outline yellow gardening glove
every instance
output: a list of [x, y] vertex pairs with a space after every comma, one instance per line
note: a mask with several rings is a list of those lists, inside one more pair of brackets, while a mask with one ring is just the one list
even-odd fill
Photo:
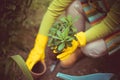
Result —
[[64, 52], [60, 54], [57, 56], [58, 59], [63, 60], [67, 59], [77, 48], [79, 44], [76, 40], [73, 40], [72, 42], [72, 46], [70, 47], [68, 47], [62, 51]]
[[86, 40], [85, 33], [84, 32], [80, 32], [76, 34], [75, 37], [76, 37], [78, 41], [74, 40], [72, 42], [72, 46], [67, 48], [63, 50], [63, 53], [59, 54], [57, 57], [58, 59], [63, 60], [67, 59], [73, 52], [74, 54], [74, 52], [77, 48], [78, 46], [81, 47], [86, 45]]
[[75, 35], [75, 36], [77, 39], [79, 43], [79, 46], [82, 47], [86, 45], [86, 41], [87, 43], [86, 37], [84, 32], [80, 32], [76, 34]]
[[26, 62], [27, 65], [29, 70], [32, 70], [33, 66], [39, 61], [43, 63], [45, 58], [45, 50], [48, 39], [48, 37], [40, 34], [38, 34], [36, 38], [34, 47], [29, 54], [27, 59]]

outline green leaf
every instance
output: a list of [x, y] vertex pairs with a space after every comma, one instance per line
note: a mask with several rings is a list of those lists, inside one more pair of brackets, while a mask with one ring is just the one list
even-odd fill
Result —
[[25, 62], [23, 58], [19, 55], [13, 55], [15, 56], [11, 56], [10, 58], [17, 63], [17, 64], [22, 71], [24, 75], [29, 79], [27, 80], [33, 80], [33, 78], [28, 68], [27, 67]]
[[61, 18], [60, 17], [60, 21], [67, 23], [67, 19], [66, 21], [65, 17]]
[[50, 36], [55, 39], [61, 40], [62, 39], [56, 36]]
[[57, 40], [55, 41], [54, 42], [54, 43], [56, 46], [60, 44], [61, 42], [61, 40]]
[[67, 27], [62, 34], [64, 39], [68, 36], [69, 31], [69, 27]]
[[65, 45], [65, 43], [63, 43], [58, 46], [58, 51], [62, 51], [64, 49]]
[[67, 26], [71, 26], [73, 24], [73, 20], [71, 15], [68, 15], [67, 18], [68, 22]]
[[58, 29], [57, 33], [58, 37], [62, 39], [62, 34]]
[[73, 20], [71, 15], [68, 15], [67, 18], [70, 22], [71, 21]]
[[47, 35], [51, 37], [52, 35], [53, 34], [49, 34]]
[[53, 41], [53, 38], [50, 38], [48, 41], [48, 46], [51, 46]]
[[68, 37], [66, 41], [71, 41], [75, 38], [72, 37]]
[[77, 28], [73, 26], [72, 28], [71, 26], [72, 32], [76, 33], [77, 32]]
[[51, 32], [56, 32], [57, 30], [57, 29], [53, 27], [53, 28], [50, 29]]

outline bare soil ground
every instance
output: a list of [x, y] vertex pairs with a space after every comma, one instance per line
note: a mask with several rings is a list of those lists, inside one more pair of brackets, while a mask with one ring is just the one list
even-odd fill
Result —
[[118, 56], [120, 56], [119, 52], [120, 54], [119, 50], [118, 53], [114, 54], [116, 55], [110, 56], [106, 56], [99, 58], [95, 59], [87, 57], [82, 57], [84, 58], [79, 59], [77, 63], [71, 67], [67, 69], [61, 68], [60, 64], [58, 63], [54, 71], [52, 72], [51, 73], [50, 68], [51, 64], [52, 66], [53, 60], [50, 59], [47, 53], [46, 61], [47, 67], [47, 71], [44, 75], [37, 79], [35, 80], [63, 80], [58, 78], [57, 79], [56, 75], [59, 71], [60, 72], [71, 75], [75, 75], [79, 76], [84, 75], [95, 73], [101, 72], [105, 73], [109, 72], [107, 73], [111, 72], [109, 73], [116, 73], [120, 72], [120, 67], [119, 69], [120, 65], [119, 60], [120, 60]]

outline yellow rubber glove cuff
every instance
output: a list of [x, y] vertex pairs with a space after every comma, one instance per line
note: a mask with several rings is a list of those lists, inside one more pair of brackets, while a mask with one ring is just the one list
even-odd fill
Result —
[[34, 47], [29, 54], [27, 59], [26, 62], [27, 65], [29, 70], [31, 70], [35, 64], [39, 61], [44, 62], [45, 56], [45, 50], [48, 39], [48, 37], [40, 34], [38, 34], [36, 38]]
[[58, 59], [63, 60], [67, 59], [77, 48], [79, 44], [76, 40], [73, 40], [72, 42], [72, 46], [70, 47], [68, 47], [62, 51], [64, 52], [60, 54], [57, 56]]
[[80, 32], [75, 35], [78, 40], [80, 48], [82, 46], [84, 46], [86, 45], [86, 37], [84, 32]]

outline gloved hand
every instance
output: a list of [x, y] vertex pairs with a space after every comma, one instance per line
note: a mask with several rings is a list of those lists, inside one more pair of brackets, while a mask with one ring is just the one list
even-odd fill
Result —
[[82, 47], [86, 45], [86, 41], [87, 43], [86, 37], [84, 32], [80, 32], [76, 34], [75, 35], [75, 36], [77, 39], [79, 43], [79, 46]]
[[75, 37], [76, 37], [78, 41], [74, 40], [72, 42], [72, 46], [67, 48], [63, 50], [63, 53], [59, 54], [57, 57], [58, 59], [63, 60], [67, 59], [73, 52], [74, 54], [74, 51], [78, 48], [76, 47], [81, 47], [86, 45], [86, 40], [85, 33], [84, 32], [80, 32], [75, 35]]
[[72, 41], [72, 46], [70, 47], [68, 47], [62, 51], [64, 52], [58, 55], [57, 54], [57, 58], [61, 61], [60, 62], [61, 67], [66, 68], [73, 66], [76, 61], [81, 57], [84, 55], [82, 54], [81, 53], [81, 49], [79, 47], [85, 46], [86, 42], [85, 32], [84, 34], [84, 32], [80, 32], [75, 35], [77, 39], [77, 41], [75, 40]]
[[77, 48], [79, 44], [78, 41], [74, 40], [72, 42], [72, 46], [70, 47], [68, 47], [62, 51], [64, 52], [60, 54], [56, 57], [60, 60], [64, 60], [68, 58]]
[[38, 62], [39, 62], [39, 61], [43, 63], [45, 58], [45, 50], [48, 39], [48, 37], [40, 34], [38, 34], [36, 38], [34, 47], [29, 54], [28, 59], [27, 57], [26, 63], [28, 67], [29, 70], [32, 70], [33, 66]]

